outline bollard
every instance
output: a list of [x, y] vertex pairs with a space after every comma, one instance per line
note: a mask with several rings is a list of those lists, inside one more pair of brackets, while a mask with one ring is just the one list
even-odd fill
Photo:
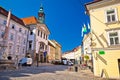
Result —
[[78, 72], [78, 68], [79, 67], [75, 66], [75, 72]]

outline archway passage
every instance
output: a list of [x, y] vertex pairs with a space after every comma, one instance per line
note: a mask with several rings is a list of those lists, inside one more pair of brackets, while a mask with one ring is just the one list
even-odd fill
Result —
[[120, 59], [118, 59], [118, 63], [119, 73], [119, 77], [120, 75]]
[[43, 63], [43, 55], [41, 53], [40, 58], [40, 62]]

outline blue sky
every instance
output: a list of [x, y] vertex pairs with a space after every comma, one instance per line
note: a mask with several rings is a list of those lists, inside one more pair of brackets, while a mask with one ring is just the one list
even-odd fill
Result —
[[7, 10], [12, 10], [12, 14], [13, 14], [20, 18], [28, 17], [30, 16], [34, 16], [38, 18], [38, 13], [40, 6], [41, 2], [43, 4], [45, 15], [46, 15], [45, 22], [47, 26], [50, 31], [51, 35], [50, 33], [49, 39], [53, 39], [55, 40], [62, 45], [62, 52], [68, 51], [71, 50], [76, 47], [80, 45], [82, 40], [81, 34], [81, 30], [84, 23], [87, 24], [89, 21], [89, 16], [85, 14], [85, 9], [83, 5], [88, 2], [92, 1], [94, 0], [0, 0], [0, 6], [1, 6]]

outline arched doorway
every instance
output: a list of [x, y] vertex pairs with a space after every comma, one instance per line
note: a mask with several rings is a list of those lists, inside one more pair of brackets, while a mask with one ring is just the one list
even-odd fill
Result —
[[46, 54], [47, 50], [47, 44], [46, 46], [44, 42], [40, 42], [39, 45], [39, 56], [40, 54], [39, 59], [41, 63], [46, 62], [47, 62], [47, 57], [46, 56], [47, 52]]
[[43, 63], [43, 56], [44, 55], [40, 54], [40, 62]]
[[118, 63], [119, 75], [120, 77], [120, 59], [118, 59]]

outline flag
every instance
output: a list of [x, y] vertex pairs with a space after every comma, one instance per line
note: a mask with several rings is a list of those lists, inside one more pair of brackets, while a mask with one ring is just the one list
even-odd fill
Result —
[[81, 35], [83, 38], [83, 26], [82, 29]]
[[88, 26], [88, 29], [91, 29], [89, 22], [87, 26]]
[[87, 32], [87, 29], [85, 23], [83, 27], [83, 32]]
[[45, 58], [47, 55], [47, 51], [46, 51], [43, 53]]
[[84, 27], [83, 25], [81, 35], [83, 38], [83, 35], [86, 31], [87, 33], [86, 25], [84, 23]]

